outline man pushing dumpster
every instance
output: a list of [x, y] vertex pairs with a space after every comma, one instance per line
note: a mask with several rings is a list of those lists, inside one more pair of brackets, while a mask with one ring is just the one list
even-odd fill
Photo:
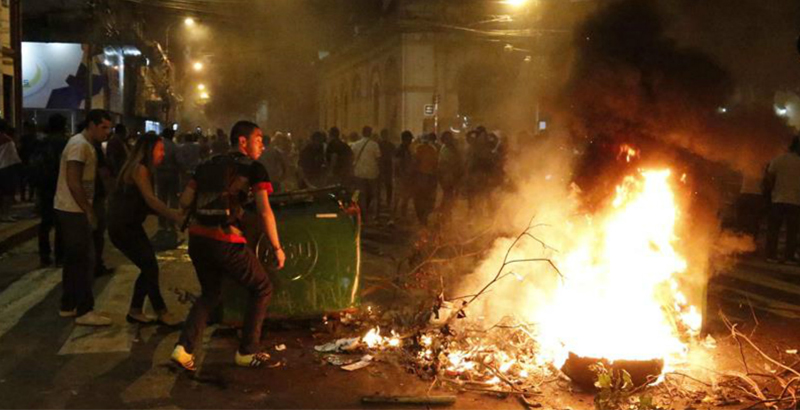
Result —
[[235, 365], [247, 367], [259, 367], [269, 359], [269, 354], [261, 350], [260, 342], [262, 325], [273, 289], [266, 272], [254, 253], [247, 245], [240, 221], [246, 205], [254, 199], [260, 222], [273, 248], [278, 269], [284, 268], [285, 254], [280, 244], [275, 217], [268, 201], [272, 188], [266, 168], [258, 160], [263, 150], [262, 131], [254, 122], [238, 121], [230, 132], [231, 152], [213, 157], [199, 166], [182, 195], [180, 203], [193, 217], [189, 232], [189, 253], [201, 286], [201, 294], [192, 307], [184, 325], [182, 333], [171, 357], [172, 361], [191, 371], [195, 370], [194, 354], [211, 313], [220, 301], [222, 279], [226, 276], [247, 288], [250, 294], [240, 345], [234, 356]]

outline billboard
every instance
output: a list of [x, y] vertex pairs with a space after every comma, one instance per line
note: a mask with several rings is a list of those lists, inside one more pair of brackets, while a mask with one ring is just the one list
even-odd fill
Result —
[[[79, 109], [83, 107], [87, 89], [87, 82], [86, 67], [83, 63], [83, 57], [85, 49], [81, 44], [67, 43], [44, 43], [22, 42], [22, 80], [23, 108], [58, 109]], [[92, 83], [93, 107], [104, 108], [102, 92], [107, 83], [102, 64], [94, 63], [92, 69], [93, 74]]]

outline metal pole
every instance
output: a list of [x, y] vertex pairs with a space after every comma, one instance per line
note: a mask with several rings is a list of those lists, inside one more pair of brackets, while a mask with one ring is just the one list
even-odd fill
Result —
[[14, 81], [13, 82], [13, 96], [14, 102], [13, 107], [13, 118], [11, 119], [17, 130], [21, 130], [22, 124], [22, 65], [21, 49], [22, 35], [22, 19], [21, 0], [11, 0], [11, 37], [13, 52], [14, 53], [13, 60]]
[[87, 114], [92, 108], [93, 84], [93, 61], [92, 63], [93, 46], [92, 44], [88, 44], [85, 51], [84, 60], [84, 64], [87, 68], [86, 79], [86, 89], [85, 110]]

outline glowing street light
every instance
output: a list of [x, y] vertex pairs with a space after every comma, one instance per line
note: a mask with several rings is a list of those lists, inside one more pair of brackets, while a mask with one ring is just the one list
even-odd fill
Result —
[[184, 20], [184, 24], [189, 27], [194, 26], [196, 22], [195, 21], [192, 17], [186, 17]]
[[502, 3], [509, 5], [513, 7], [521, 7], [528, 3], [528, 0], [503, 0]]
[[198, 90], [202, 91], [206, 89], [206, 86], [203, 84], [198, 84], [197, 87]]
[[210, 97], [210, 96], [207, 92], [203, 92], [200, 94], [200, 98], [204, 100], [209, 99]]
[[203, 63], [198, 61], [198, 62], [193, 63], [193, 65], [192, 66], [195, 71], [202, 71], [204, 67]]

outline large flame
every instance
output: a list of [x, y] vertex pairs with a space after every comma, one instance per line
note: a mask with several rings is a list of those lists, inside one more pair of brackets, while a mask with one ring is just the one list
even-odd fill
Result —
[[673, 247], [677, 240], [675, 232], [680, 212], [671, 183], [671, 172], [667, 170], [647, 170], [626, 178], [617, 189], [615, 198], [606, 211], [594, 216], [587, 231], [581, 235], [565, 253], [554, 257], [565, 278], [556, 290], [551, 304], [540, 312], [536, 320], [539, 324], [539, 341], [556, 366], [561, 366], [570, 351], [582, 357], [635, 360], [663, 359], [668, 365], [687, 351], [680, 337], [681, 332], [699, 330], [701, 319], [697, 309], [687, 305], [686, 298], [680, 293], [677, 277], [687, 269], [687, 262]]

